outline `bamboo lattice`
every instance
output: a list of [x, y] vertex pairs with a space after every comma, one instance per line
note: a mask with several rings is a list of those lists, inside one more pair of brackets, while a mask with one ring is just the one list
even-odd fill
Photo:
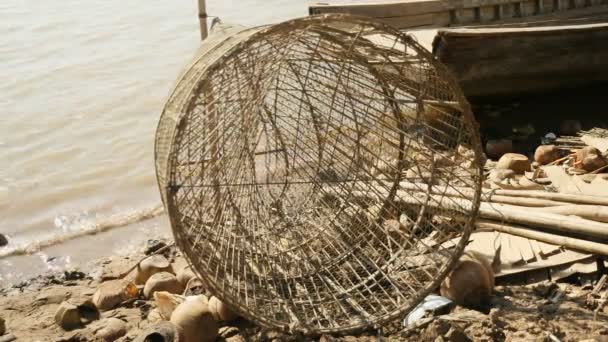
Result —
[[[479, 137], [468, 105], [452, 76], [409, 36], [368, 19], [339, 15], [301, 18], [276, 25], [248, 29], [222, 26], [205, 41], [193, 63], [182, 74], [162, 113], [156, 137], [156, 162], [159, 185], [177, 243], [211, 292], [244, 316], [266, 326], [307, 333], [346, 332], [373, 327], [402, 316], [438, 286], [462, 252], [473, 225], [479, 204], [481, 166]], [[469, 200], [452, 200], [444, 191], [470, 186]], [[445, 209], [440, 203], [451, 202]]]

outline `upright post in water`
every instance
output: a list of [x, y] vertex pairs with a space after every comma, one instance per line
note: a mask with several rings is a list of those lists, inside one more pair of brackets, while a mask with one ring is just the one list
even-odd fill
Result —
[[205, 40], [208, 35], [207, 20], [206, 4], [206, 0], [198, 0], [198, 10], [199, 10], [198, 14], [200, 26], [201, 40]]

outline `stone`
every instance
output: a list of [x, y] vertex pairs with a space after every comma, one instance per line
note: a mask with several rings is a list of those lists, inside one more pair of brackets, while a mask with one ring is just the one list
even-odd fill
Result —
[[598, 149], [593, 147], [588, 146], [583, 148], [576, 151], [576, 159], [582, 169], [588, 172], [592, 172], [607, 165], [608, 163], [606, 159]]
[[503, 156], [504, 154], [513, 152], [513, 144], [512, 140], [508, 139], [497, 139], [493, 140], [488, 140], [486, 144], [486, 155], [490, 158], [497, 159]]
[[5, 334], [6, 332], [6, 325], [5, 321], [1, 316], [0, 319], [0, 336]]
[[542, 145], [538, 146], [535, 152], [534, 157], [535, 162], [540, 163], [538, 164], [544, 165], [548, 164], [560, 158], [560, 152], [555, 145]]
[[64, 277], [63, 275], [64, 280], [68, 281], [77, 280], [81, 280], [85, 278], [86, 276], [86, 274], [78, 270], [68, 270], [64, 271]]
[[54, 318], [56, 323], [65, 330], [71, 330], [76, 329], [81, 327], [82, 325], [78, 308], [76, 305], [63, 301], [59, 306], [56, 311]]
[[423, 340], [434, 340], [438, 337], [442, 337], [449, 331], [451, 327], [450, 323], [443, 320], [435, 320], [428, 325], [422, 334]]
[[525, 155], [514, 153], [507, 153], [501, 157], [496, 165], [496, 169], [506, 169], [514, 171], [517, 174], [523, 174], [526, 172], [531, 171], [531, 162]]
[[161, 272], [153, 275], [149, 278], [144, 287], [143, 293], [146, 298], [151, 299], [155, 291], [164, 291], [175, 294], [181, 294], [184, 289], [177, 279], [174, 275], [168, 272]]
[[446, 341], [453, 342], [467, 342], [472, 341], [466, 334], [463, 330], [456, 326], [452, 326], [445, 336]]
[[108, 318], [98, 322], [101, 328], [95, 332], [95, 336], [105, 342], [112, 342], [118, 339], [123, 336], [127, 334], [127, 327], [125, 322], [117, 318]]
[[2, 234], [0, 234], [0, 247], [2, 247], [8, 245], [8, 240], [6, 236]]
[[576, 120], [565, 120], [561, 122], [560, 127], [560, 135], [567, 136], [575, 136], [582, 128], [580, 121]]
[[149, 239], [146, 243], [144, 249], [144, 254], [146, 255], [150, 255], [156, 252], [162, 248], [166, 247], [166, 243], [162, 241], [155, 239]]

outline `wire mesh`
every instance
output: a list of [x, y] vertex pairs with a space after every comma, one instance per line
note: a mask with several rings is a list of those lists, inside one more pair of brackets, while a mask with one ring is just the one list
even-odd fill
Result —
[[[409, 36], [369, 19], [340, 15], [301, 18], [279, 24], [251, 29], [229, 28], [213, 35], [205, 42], [198, 56], [182, 75], [161, 116], [156, 141], [157, 174], [162, 197], [168, 211], [176, 242], [210, 290], [243, 316], [265, 326], [309, 333], [346, 332], [377, 326], [409, 311], [437, 286], [461, 254], [470, 233], [478, 209], [481, 170], [479, 138], [469, 107], [452, 76]], [[475, 189], [455, 198], [453, 191], [464, 187]]]

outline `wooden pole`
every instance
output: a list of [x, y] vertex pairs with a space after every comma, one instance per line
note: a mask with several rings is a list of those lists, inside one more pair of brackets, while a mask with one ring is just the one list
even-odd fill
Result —
[[205, 40], [207, 38], [208, 34], [207, 21], [206, 0], [198, 0], [198, 13], [200, 28], [201, 40]]

